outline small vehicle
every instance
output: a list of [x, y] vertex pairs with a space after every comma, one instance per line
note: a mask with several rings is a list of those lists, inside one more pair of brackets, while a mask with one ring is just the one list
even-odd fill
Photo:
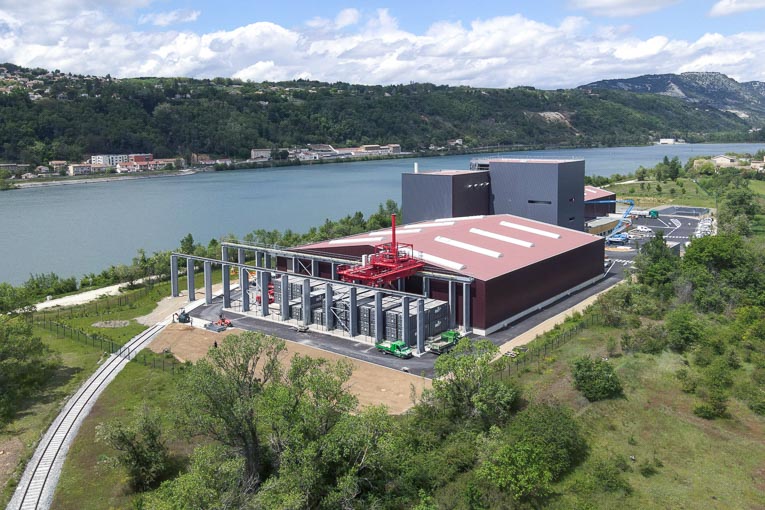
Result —
[[650, 233], [654, 232], [648, 227], [641, 225], [637, 226], [633, 229], [635, 230], [642, 233]]
[[225, 328], [224, 329], [232, 326], [232, 322], [221, 314], [220, 316], [219, 314], [219, 320], [214, 323], [215, 324], [219, 326], [223, 326]]
[[204, 325], [205, 330], [206, 329], [215, 332], [221, 332], [226, 330], [226, 326], [218, 325], [219, 324], [212, 322], [210, 322]]
[[178, 323], [189, 323], [191, 322], [191, 318], [188, 312], [185, 311], [185, 309], [181, 309], [179, 312], [174, 314], [173, 316], [173, 320], [177, 319]]
[[615, 234], [610, 236], [606, 238], [606, 244], [625, 244], [628, 242], [629, 238], [628, 234], [624, 233]]
[[375, 344], [378, 351], [387, 354], [391, 354], [397, 357], [405, 359], [411, 358], [413, 355], [412, 350], [401, 340], [394, 341], [385, 341]]
[[442, 333], [439, 340], [434, 341], [429, 344], [429, 351], [437, 355], [445, 353], [449, 351], [458, 343], [462, 336], [457, 330], [449, 330]]
[[309, 331], [309, 327], [304, 325], [299, 325], [294, 328], [296, 332], [303, 333], [305, 333]]
[[515, 350], [511, 349], [510, 351], [504, 353], [503, 356], [511, 358], [515, 358], [519, 355], [518, 354]]
[[659, 212], [655, 210], [650, 210], [648, 214], [649, 218], [658, 219], [659, 217]]

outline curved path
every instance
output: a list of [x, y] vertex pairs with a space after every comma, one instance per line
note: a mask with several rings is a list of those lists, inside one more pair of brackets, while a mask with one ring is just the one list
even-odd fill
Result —
[[100, 394], [121, 369], [168, 324], [170, 320], [165, 320], [149, 328], [133, 338], [118, 351], [110, 356], [80, 388], [68, 402], [45, 434], [29, 462], [6, 510], [48, 509], [51, 504], [62, 466], [69, 448], [82, 423]]

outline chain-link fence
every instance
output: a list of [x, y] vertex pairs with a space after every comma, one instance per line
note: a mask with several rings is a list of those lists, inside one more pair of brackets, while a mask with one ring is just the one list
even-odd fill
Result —
[[52, 333], [58, 338], [64, 338], [73, 340], [107, 353], [121, 356], [131, 361], [175, 374], [187, 365], [178, 361], [173, 357], [167, 357], [166, 353], [160, 354], [141, 352], [137, 353], [105, 337], [99, 335], [89, 334], [65, 324], [49, 319], [35, 318], [34, 325]]
[[573, 325], [564, 325], [562, 330], [556, 334], [548, 334], [533, 341], [527, 345], [514, 348], [515, 357], [506, 356], [507, 363], [496, 363], [496, 370], [499, 376], [503, 377], [519, 373], [535, 365], [539, 369], [543, 360], [557, 348], [569, 342], [585, 329], [601, 324], [600, 316], [592, 313], [588, 313]]

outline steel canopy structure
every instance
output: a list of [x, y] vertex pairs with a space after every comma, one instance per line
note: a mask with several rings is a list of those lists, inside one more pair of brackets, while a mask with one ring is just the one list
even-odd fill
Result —
[[396, 215], [392, 213], [391, 242], [376, 245], [374, 253], [362, 259], [362, 265], [352, 266], [345, 265], [338, 267], [337, 273], [341, 281], [348, 282], [353, 282], [372, 287], [386, 287], [401, 279], [413, 276], [425, 266], [424, 262], [410, 255], [415, 251], [413, 245], [409, 243], [398, 243], [396, 239]]

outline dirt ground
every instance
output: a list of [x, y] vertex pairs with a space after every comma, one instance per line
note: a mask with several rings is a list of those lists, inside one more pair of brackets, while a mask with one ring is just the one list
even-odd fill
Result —
[[[360, 406], [385, 404], [392, 414], [399, 414], [411, 407], [410, 391], [412, 384], [418, 396], [423, 389], [431, 387], [431, 381], [425, 378], [346, 357], [293, 342], [287, 341], [287, 354], [284, 361], [287, 365], [294, 354], [298, 353], [332, 361], [343, 359], [349, 360], [355, 368], [349, 382], [349, 389], [359, 400]], [[148, 347], [153, 351], [160, 353], [168, 346], [176, 358], [182, 361], [194, 361], [203, 357], [212, 346], [216, 339], [219, 343], [227, 334], [237, 334], [243, 331], [235, 328], [222, 333], [216, 333], [182, 324], [173, 323], [167, 326]]]
[[24, 447], [23, 443], [16, 437], [11, 437], [5, 440], [0, 440], [0, 488], [4, 488], [18, 464], [22, 454]]

